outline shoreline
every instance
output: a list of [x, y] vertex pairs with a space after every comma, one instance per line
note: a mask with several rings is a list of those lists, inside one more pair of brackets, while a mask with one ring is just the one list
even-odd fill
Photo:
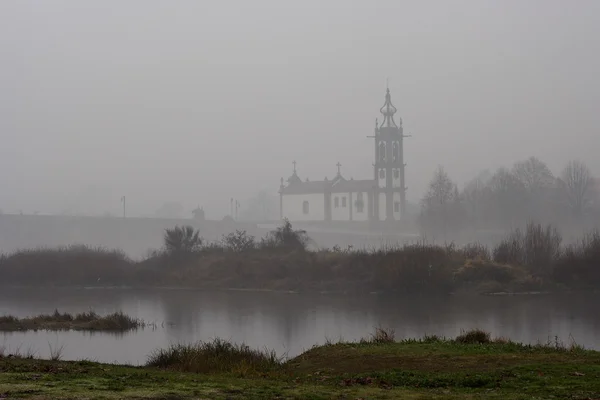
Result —
[[150, 353], [147, 363], [141, 366], [80, 361], [60, 361], [60, 351], [54, 353], [51, 360], [41, 360], [28, 356], [0, 354], [0, 398], [66, 398], [84, 398], [91, 399], [117, 398], [229, 399], [300, 398], [323, 399], [334, 398], [371, 399], [426, 398], [450, 399], [477, 398], [512, 400], [531, 398], [598, 398], [600, 394], [600, 352], [583, 348], [573, 343], [567, 346], [556, 341], [540, 345], [525, 345], [502, 338], [492, 339], [485, 331], [471, 330], [451, 339], [434, 336], [395, 341], [393, 331], [379, 329], [368, 338], [357, 342], [326, 343], [312, 348], [293, 358], [283, 360], [267, 350], [256, 350], [217, 339], [213, 341], [190, 345], [177, 345]]
[[[13, 290], [20, 289], [97, 290], [137, 290], [186, 291], [221, 292], [273, 293], [278, 294], [305, 295], [346, 295], [393, 296], [420, 295], [425, 292], [407, 291], [382, 291], [360, 290], [319, 290], [279, 289], [232, 287], [200, 286], [145, 286], [139, 285], [135, 286], [125, 285], [96, 286], [90, 285], [0, 285], [0, 289], [4, 288]], [[515, 296], [539, 296], [543, 295], [600, 293], [600, 290], [594, 288], [584, 289], [565, 288], [554, 290], [516, 291], [500, 291], [488, 292], [468, 291], [450, 292], [428, 291], [424, 293], [428, 295], [451, 296], [492, 296], [496, 297]]]
[[0, 332], [5, 333], [11, 332], [48, 331], [74, 331], [97, 332], [107, 332], [122, 333], [146, 327], [148, 324], [141, 320], [127, 315], [120, 311], [105, 315], [100, 315], [92, 311], [84, 312], [75, 314], [65, 313], [61, 313], [56, 309], [52, 314], [39, 314], [34, 316], [22, 317], [18, 317], [11, 315], [0, 315]]

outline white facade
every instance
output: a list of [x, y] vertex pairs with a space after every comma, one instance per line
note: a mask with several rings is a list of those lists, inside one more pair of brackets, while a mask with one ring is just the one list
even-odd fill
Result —
[[331, 219], [334, 221], [350, 221], [350, 193], [331, 193]]
[[386, 194], [384, 193], [379, 193], [379, 220], [383, 221], [384, 220], [386, 219]]
[[[369, 221], [369, 192], [359, 192], [357, 193], [352, 193], [352, 221]], [[356, 202], [360, 199], [362, 202], [362, 206]]]
[[393, 169], [392, 186], [395, 188], [399, 188], [401, 187], [400, 170], [396, 168], [397, 169]]
[[380, 188], [385, 188], [387, 183], [386, 176], [386, 171], [384, 168], [380, 168], [378, 172], [378, 184]]
[[400, 220], [401, 214], [401, 208], [400, 204], [401, 200], [401, 196], [400, 193], [395, 192], [397, 193], [393, 193], [393, 216], [395, 220]]
[[[341, 172], [341, 164], [337, 163], [337, 175], [331, 180], [316, 181], [304, 180], [298, 176], [295, 161], [293, 173], [286, 181], [282, 177], [280, 186], [281, 216], [292, 221], [371, 221], [400, 220], [405, 201], [405, 167], [403, 149], [403, 135], [402, 119], [393, 120], [397, 109], [392, 105], [390, 92], [387, 88], [384, 105], [380, 110], [384, 118], [382, 122], [376, 121], [374, 137], [374, 161], [371, 179], [360, 180], [346, 179]], [[392, 204], [387, 204], [388, 195]]]
[[321, 221], [325, 220], [325, 193], [317, 193], [315, 194], [287, 194], [282, 196], [281, 207], [282, 218], [286, 218], [291, 221]]

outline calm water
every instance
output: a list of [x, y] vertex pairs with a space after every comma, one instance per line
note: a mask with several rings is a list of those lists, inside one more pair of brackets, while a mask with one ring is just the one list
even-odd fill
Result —
[[478, 327], [489, 331], [498, 336], [506, 336], [518, 341], [533, 343], [557, 336], [567, 343], [572, 339], [588, 348], [600, 349], [600, 313], [596, 312], [600, 294], [511, 296], [501, 297], [404, 297], [309, 295], [245, 292], [207, 292], [180, 290], [56, 289], [49, 290], [1, 289], [0, 294], [0, 315], [10, 314], [24, 316], [51, 312], [57, 308], [61, 311], [76, 312], [93, 310], [101, 314], [122, 310], [128, 314], [158, 324], [156, 329], [146, 329], [120, 335], [76, 332], [36, 332], [0, 334], [0, 346], [10, 351], [18, 348], [23, 352], [33, 349], [39, 357], [49, 358], [50, 348], [63, 347], [63, 359], [86, 359], [110, 362], [141, 364], [153, 350], [174, 343], [185, 343], [218, 337], [260, 348], [269, 347], [283, 355], [294, 356], [315, 344], [324, 342], [326, 338], [354, 340], [367, 336], [378, 325], [395, 328], [397, 338], [418, 337], [428, 333], [455, 337], [462, 329]]

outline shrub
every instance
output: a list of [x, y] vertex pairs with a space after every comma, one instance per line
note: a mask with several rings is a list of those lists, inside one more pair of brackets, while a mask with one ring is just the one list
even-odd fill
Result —
[[462, 254], [466, 259], [487, 261], [491, 260], [490, 252], [488, 248], [482, 244], [475, 242], [477, 243], [473, 243], [467, 244], [460, 250]]
[[256, 248], [256, 242], [254, 236], [250, 235], [245, 231], [240, 230], [236, 230], [236, 232], [227, 235], [223, 235], [222, 242], [225, 249], [229, 251], [236, 252], [241, 252], [251, 250]]
[[206, 373], [229, 372], [266, 372], [281, 365], [281, 360], [274, 351], [265, 350], [265, 351], [254, 350], [243, 344], [237, 345], [220, 339], [216, 339], [211, 342], [200, 342], [189, 345], [174, 345], [167, 349], [160, 349], [151, 354], [147, 362], [147, 366], [170, 369], [186, 372]]
[[540, 224], [529, 222], [524, 232], [519, 229], [513, 230], [499, 245], [495, 247], [493, 253], [494, 261], [500, 263], [526, 266], [532, 273], [543, 275], [549, 272], [553, 263], [559, 258], [561, 251], [561, 247], [562, 237], [555, 227], [548, 225], [544, 227]]
[[0, 258], [0, 284], [24, 284], [33, 285], [40, 284], [44, 285], [53, 284], [69, 285], [90, 284], [100, 282], [109, 284], [129, 278], [128, 274], [132, 269], [133, 262], [123, 252], [101, 248], [96, 248], [80, 245], [73, 245], [64, 247], [50, 248], [41, 248], [25, 250], [19, 250]]
[[268, 233], [266, 237], [261, 242], [261, 248], [268, 248], [279, 247], [283, 248], [301, 250], [305, 250], [310, 242], [310, 239], [305, 230], [294, 230], [289, 220], [285, 219], [283, 225]]
[[463, 344], [486, 344], [491, 342], [491, 336], [488, 332], [478, 329], [474, 329], [462, 333], [455, 338], [455, 342]]
[[395, 330], [390, 328], [377, 327], [374, 332], [371, 336], [370, 342], [380, 344], [387, 343], [391, 343], [395, 342]]
[[566, 246], [556, 263], [553, 270], [553, 277], [557, 282], [568, 283], [575, 283], [585, 286], [596, 285], [600, 283], [600, 231], [594, 230], [582, 236], [584, 237], [576, 243]]
[[189, 226], [177, 226], [174, 228], [165, 230], [164, 239], [165, 248], [167, 252], [172, 254], [175, 253], [193, 252], [199, 250], [203, 244], [203, 240], [199, 235], [199, 231], [195, 230], [193, 227], [188, 225]]
[[11, 316], [0, 317], [0, 331], [50, 330], [91, 330], [114, 331], [124, 331], [146, 326], [143, 321], [133, 318], [121, 312], [117, 312], [105, 316], [101, 316], [92, 311], [75, 315], [65, 313], [61, 313], [56, 310], [51, 314], [43, 314], [33, 317], [23, 318], [19, 318]]
[[518, 271], [512, 267], [487, 261], [477, 260], [467, 260], [467, 262], [454, 273], [454, 279], [458, 282], [480, 282], [493, 281], [501, 283], [508, 283], [514, 280], [518, 277]]

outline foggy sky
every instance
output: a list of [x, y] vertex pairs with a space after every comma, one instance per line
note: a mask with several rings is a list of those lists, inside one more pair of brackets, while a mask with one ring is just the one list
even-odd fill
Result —
[[472, 0], [436, 1], [264, 0], [194, 1], [141, 0], [51, 1], [2, 0], [0, 4], [0, 206], [6, 212], [121, 212], [120, 197], [126, 195], [129, 214], [153, 213], [163, 202], [178, 201], [188, 210], [202, 204], [211, 218], [228, 213], [230, 196], [244, 200], [264, 188], [276, 194], [281, 176], [289, 176], [295, 158], [301, 178], [321, 179], [334, 177], [338, 160], [346, 177], [372, 178], [373, 144], [369, 138], [384, 100], [386, 77], [407, 134], [414, 135], [405, 142], [408, 200], [418, 201], [437, 165], [443, 165], [454, 180], [463, 183], [484, 168], [495, 168], [531, 156], [540, 157], [556, 174], [569, 159], [581, 159], [600, 175], [599, 138], [600, 2], [593, 0]]

